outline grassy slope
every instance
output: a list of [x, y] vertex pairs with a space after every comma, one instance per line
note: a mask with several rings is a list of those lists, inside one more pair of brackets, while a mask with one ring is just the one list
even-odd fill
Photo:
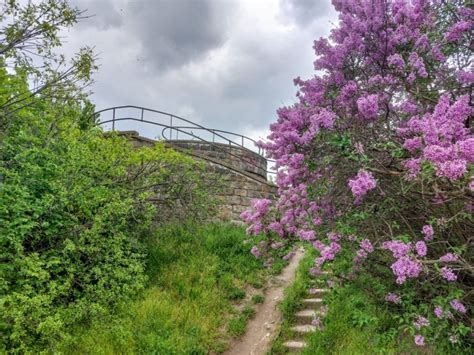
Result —
[[[225, 349], [226, 336], [222, 334], [226, 324], [226, 315], [235, 313], [232, 302], [245, 296], [244, 287], [249, 284], [258, 287], [263, 284], [267, 272], [258, 261], [249, 252], [251, 245], [242, 243], [247, 238], [243, 229], [234, 226], [216, 225], [209, 225], [204, 227], [191, 226], [171, 227], [159, 230], [149, 243], [149, 256], [148, 271], [150, 279], [150, 287], [132, 304], [125, 305], [114, 315], [85, 329], [78, 327], [74, 337], [62, 345], [61, 350], [66, 353], [99, 353], [106, 354], [129, 353], [184, 354], [205, 354], [211, 351], [219, 352]], [[231, 324], [245, 320], [251, 316], [247, 306], [240, 314], [234, 314]], [[239, 329], [226, 332], [236, 335], [241, 334], [242, 323]]]

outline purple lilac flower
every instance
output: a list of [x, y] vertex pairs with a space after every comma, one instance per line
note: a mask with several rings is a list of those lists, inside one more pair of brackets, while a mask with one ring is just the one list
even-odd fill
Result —
[[418, 255], [418, 256], [422, 257], [426, 256], [427, 252], [427, 247], [424, 241], [418, 241], [415, 245], [415, 249]]
[[416, 329], [419, 330], [423, 327], [428, 327], [430, 324], [429, 320], [426, 318], [422, 316], [418, 315], [413, 323]]
[[456, 74], [458, 80], [461, 84], [470, 85], [474, 82], [474, 72], [470, 71], [459, 70]]
[[395, 258], [405, 257], [412, 248], [411, 243], [405, 243], [401, 241], [395, 240], [391, 240], [393, 241], [388, 241], [383, 243], [382, 245], [382, 249], [390, 250]]
[[466, 313], [466, 309], [464, 305], [457, 299], [455, 299], [451, 301], [450, 304], [453, 309], [461, 313]]
[[442, 318], [443, 316], [443, 310], [440, 306], [436, 306], [434, 310], [434, 313], [437, 318]]
[[463, 20], [456, 23], [449, 28], [444, 37], [444, 39], [448, 42], [455, 42], [459, 40], [464, 32], [468, 32], [471, 28], [473, 24], [469, 21]]
[[364, 147], [362, 143], [360, 142], [356, 142], [354, 145], [354, 147], [357, 153], [360, 154], [364, 154]]
[[261, 257], [261, 253], [258, 248], [257, 246], [253, 246], [251, 250], [251, 252], [257, 259]]
[[274, 249], [279, 249], [283, 247], [284, 245], [284, 243], [280, 242], [275, 242], [271, 244], [271, 248]]
[[372, 121], [376, 119], [377, 118], [378, 110], [378, 96], [373, 94], [364, 97], [360, 97], [357, 101], [357, 106], [360, 113], [363, 118], [367, 120]]
[[447, 267], [442, 267], [441, 270], [442, 277], [446, 279], [446, 280], [450, 282], [455, 281], [457, 280], [457, 276], [451, 269]]
[[361, 248], [365, 250], [367, 253], [371, 253], [375, 250], [374, 249], [370, 241], [371, 240], [365, 239], [359, 243]]
[[388, 293], [385, 298], [386, 301], [397, 304], [401, 302], [401, 297], [396, 294], [392, 293]]
[[418, 277], [422, 270], [422, 264], [418, 260], [410, 258], [405, 256], [400, 258], [394, 263], [390, 266], [393, 272], [397, 277], [396, 282], [399, 284], [404, 284], [407, 278], [414, 278]]
[[361, 169], [358, 173], [355, 179], [350, 179], [348, 184], [351, 189], [352, 193], [356, 199], [357, 202], [360, 202], [362, 198], [366, 195], [368, 191], [374, 189], [376, 186], [376, 181], [371, 173]]
[[399, 70], [401, 70], [404, 68], [405, 64], [404, 60], [400, 54], [396, 53], [397, 54], [390, 55], [388, 58], [388, 64], [394, 67]]
[[434, 231], [432, 226], [430, 225], [424, 225], [422, 229], [422, 231], [425, 237], [423, 238], [427, 241], [429, 241], [433, 240]]
[[466, 160], [462, 159], [456, 159], [454, 160], [448, 161], [441, 163], [436, 164], [436, 172], [437, 176], [441, 177], [445, 177], [451, 180], [457, 180], [463, 176], [467, 171], [467, 164]]
[[339, 241], [341, 237], [339, 233], [333, 232], [331, 232], [327, 234], [329, 240], [333, 242], [337, 242]]
[[294, 251], [290, 251], [290, 252], [281, 258], [284, 260], [289, 260], [293, 255], [294, 257], [295, 253]]
[[415, 344], [418, 346], [424, 346], [425, 344], [425, 340], [423, 336], [421, 335], [416, 335], [415, 338]]
[[448, 263], [449, 262], [454, 262], [458, 260], [458, 255], [453, 253], [447, 253], [439, 258], [440, 261]]

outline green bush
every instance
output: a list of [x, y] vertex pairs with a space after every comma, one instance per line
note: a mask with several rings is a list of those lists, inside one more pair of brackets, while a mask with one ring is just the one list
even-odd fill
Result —
[[[171, 205], [182, 190], [188, 195], [180, 200], [180, 209], [195, 209], [200, 216], [207, 211], [207, 205], [201, 165], [159, 144], [152, 148], [134, 149], [125, 139], [113, 134], [105, 138], [101, 129], [83, 126], [84, 118], [90, 113], [78, 104], [53, 101], [47, 98], [38, 98], [35, 105], [24, 108], [9, 117], [8, 123], [0, 132], [0, 244], [1, 250], [0, 307], [1, 351], [20, 352], [44, 349], [67, 336], [70, 325], [92, 320], [106, 313], [118, 302], [133, 296], [144, 287], [146, 280], [144, 269], [146, 260], [143, 239], [150, 231], [156, 216], [154, 204], [162, 202]], [[10, 91], [5, 89], [0, 92], [0, 100], [6, 100], [12, 91], [26, 88], [24, 80], [0, 68], [0, 87], [7, 88], [13, 84]], [[188, 205], [182, 203], [187, 200], [193, 202]]]

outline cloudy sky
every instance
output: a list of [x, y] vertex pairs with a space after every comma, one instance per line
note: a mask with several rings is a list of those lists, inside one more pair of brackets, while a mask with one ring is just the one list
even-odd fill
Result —
[[312, 63], [314, 59], [312, 44], [314, 39], [327, 35], [337, 18], [329, 0], [71, 0], [72, 4], [87, 11], [91, 16], [66, 33], [65, 50], [71, 52], [83, 45], [94, 46], [99, 56], [100, 71], [96, 74], [92, 98], [98, 109], [118, 105], [133, 104], [161, 110], [183, 116], [208, 127], [230, 130], [255, 137], [266, 137], [269, 124], [276, 119], [275, 111], [279, 106], [293, 103], [295, 91], [292, 81], [297, 76], [307, 78], [313, 75]]

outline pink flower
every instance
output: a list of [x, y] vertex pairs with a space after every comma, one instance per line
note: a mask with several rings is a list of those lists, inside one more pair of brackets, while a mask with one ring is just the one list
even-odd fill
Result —
[[407, 278], [414, 278], [418, 277], [422, 270], [422, 264], [418, 260], [405, 256], [400, 258], [390, 266], [393, 272], [397, 277], [396, 282], [399, 284], [404, 284]]
[[259, 258], [261, 257], [261, 253], [257, 246], [253, 246], [251, 250], [251, 253], [256, 257], [254, 258]]
[[363, 97], [360, 97], [357, 101], [357, 105], [359, 112], [364, 119], [371, 121], [377, 119], [378, 109], [378, 96], [374, 94]]
[[447, 267], [442, 267], [441, 270], [442, 277], [446, 279], [446, 280], [450, 282], [455, 281], [457, 280], [457, 276], [451, 269]]
[[453, 309], [461, 313], [466, 313], [466, 309], [464, 305], [457, 299], [455, 299], [451, 301], [450, 304]]
[[366, 251], [366, 252], [371, 253], [375, 250], [374, 249], [371, 243], [368, 239], [365, 239], [360, 242], [360, 247]]
[[383, 243], [382, 245], [382, 249], [390, 250], [395, 258], [405, 257], [408, 253], [412, 248], [412, 247], [411, 243], [405, 243], [401, 241], [395, 240], [391, 240], [393, 241], [388, 241]]
[[388, 293], [385, 298], [386, 301], [397, 304], [401, 302], [401, 297], [396, 294], [392, 293]]
[[428, 327], [430, 324], [429, 320], [426, 318], [422, 316], [418, 315], [413, 323], [416, 329], [419, 330], [424, 327]]
[[422, 229], [422, 231], [425, 237], [424, 237], [426, 241], [430, 241], [433, 240], [434, 231], [432, 226], [430, 225], [424, 225]]
[[356, 201], [360, 201], [367, 193], [370, 190], [374, 189], [376, 186], [376, 181], [371, 173], [361, 169], [358, 173], [355, 179], [350, 179], [348, 184], [351, 189], [352, 193], [356, 198]]
[[470, 30], [472, 25], [470, 21], [467, 21], [463, 20], [458, 22], [449, 28], [444, 37], [447, 42], [455, 42], [461, 39], [461, 37], [464, 33], [469, 31]]
[[415, 344], [418, 346], [424, 346], [425, 344], [425, 340], [423, 336], [421, 335], [416, 335], [415, 338]]
[[415, 249], [418, 255], [418, 256], [422, 257], [426, 256], [427, 252], [427, 247], [424, 241], [418, 241], [415, 245]]
[[458, 260], [458, 256], [456, 254], [452, 253], [447, 253], [439, 258], [440, 261], [448, 263], [449, 262], [454, 262]]

